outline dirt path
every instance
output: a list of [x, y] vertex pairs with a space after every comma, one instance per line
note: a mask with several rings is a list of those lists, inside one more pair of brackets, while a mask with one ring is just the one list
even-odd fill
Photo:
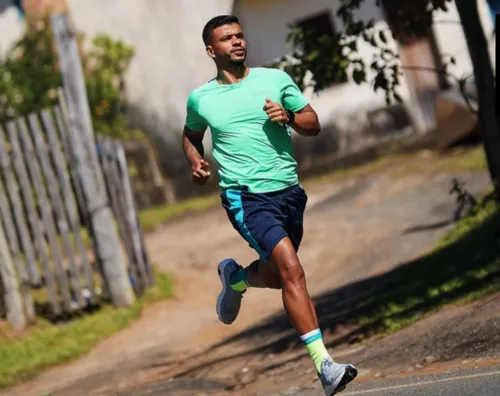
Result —
[[[254, 381], [260, 367], [268, 367], [271, 361], [279, 371], [282, 361], [301, 361], [304, 351], [295, 350], [291, 341], [282, 345], [286, 349], [251, 353], [256, 346], [272, 340], [273, 334], [262, 332], [263, 341], [256, 333], [248, 337], [238, 337], [220, 345], [213, 346], [261, 322], [282, 309], [279, 291], [253, 290], [245, 296], [243, 311], [233, 326], [220, 325], [215, 312], [215, 301], [220, 288], [215, 266], [223, 258], [231, 256], [243, 263], [254, 260], [254, 254], [231, 227], [222, 210], [218, 208], [212, 212], [168, 224], [163, 230], [148, 236], [147, 242], [152, 260], [160, 268], [174, 274], [176, 281], [176, 299], [159, 303], [144, 312], [143, 317], [126, 330], [102, 342], [86, 356], [70, 364], [47, 371], [35, 380], [0, 393], [6, 396], [37, 396], [50, 390], [53, 395], [109, 395], [157, 379], [163, 384], [163, 390], [149, 395], [180, 395], [212, 390], [221, 391], [237, 382], [244, 384]], [[421, 254], [447, 229], [454, 208], [453, 199], [448, 193], [451, 178], [456, 175], [443, 174], [410, 176], [395, 179], [383, 172], [357, 180], [348, 180], [320, 186], [309, 190], [309, 208], [306, 215], [306, 232], [300, 255], [305, 266], [311, 294], [319, 295], [336, 288], [386, 271]], [[473, 193], [483, 192], [490, 184], [485, 172], [459, 174]], [[403, 232], [417, 226], [426, 226], [424, 232]], [[295, 340], [294, 333], [285, 331], [278, 336]], [[269, 384], [269, 391], [283, 389], [284, 384]], [[165, 381], [178, 374], [185, 374], [166, 386]], [[302, 368], [302, 374], [311, 375], [312, 371]], [[140, 395], [138, 388], [129, 395]], [[336, 356], [343, 355], [340, 347]]]

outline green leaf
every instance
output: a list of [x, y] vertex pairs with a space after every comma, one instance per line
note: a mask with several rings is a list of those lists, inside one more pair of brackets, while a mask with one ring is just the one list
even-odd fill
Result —
[[379, 36], [380, 40], [384, 43], [387, 44], [387, 39], [386, 35], [384, 31], [380, 31]]
[[356, 52], [357, 52], [357, 43], [356, 41], [352, 41], [352, 42], [348, 44], [348, 48], [349, 47], [351, 51]]
[[360, 70], [356, 69], [358, 70], [354, 70], [352, 74], [353, 79], [358, 85], [362, 83], [366, 82], [366, 74], [364, 70]]

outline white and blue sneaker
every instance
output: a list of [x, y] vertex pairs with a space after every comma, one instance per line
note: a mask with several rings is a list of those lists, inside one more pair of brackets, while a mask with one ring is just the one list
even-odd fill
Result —
[[323, 360], [321, 367], [321, 374], [317, 373], [320, 380], [326, 396], [332, 396], [343, 391], [349, 383], [355, 379], [358, 373], [356, 368], [350, 364], [340, 364], [335, 362], [329, 357]]
[[218, 272], [223, 288], [217, 299], [217, 313], [220, 321], [223, 323], [228, 325], [234, 322], [239, 313], [243, 293], [236, 291], [231, 288], [230, 281], [231, 275], [235, 272], [243, 268], [232, 259], [226, 259], [218, 264]]

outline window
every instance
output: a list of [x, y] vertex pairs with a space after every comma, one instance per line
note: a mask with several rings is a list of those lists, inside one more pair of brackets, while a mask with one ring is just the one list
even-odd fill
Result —
[[294, 22], [296, 26], [301, 28], [306, 31], [309, 31], [318, 37], [325, 35], [334, 36], [335, 30], [332, 18], [330, 11], [324, 11]]
[[[318, 44], [317, 39], [323, 36], [328, 36], [335, 39], [337, 35], [332, 14], [330, 10], [325, 10], [295, 21], [294, 25], [301, 28], [305, 31], [312, 35], [313, 40], [304, 43], [303, 50], [306, 53], [312, 52], [318, 48]], [[344, 70], [335, 73], [334, 82], [329, 86], [332, 86], [347, 82], [347, 76]], [[318, 73], [325, 73], [325, 69], [324, 64], [319, 66]], [[311, 70], [314, 74], [315, 70]]]

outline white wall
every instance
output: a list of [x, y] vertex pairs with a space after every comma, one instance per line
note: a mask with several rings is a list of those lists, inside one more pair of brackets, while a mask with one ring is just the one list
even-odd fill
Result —
[[[256, 66], [269, 63], [290, 52], [291, 48], [285, 45], [286, 37], [289, 32], [288, 25], [296, 21], [323, 11], [330, 11], [336, 31], [342, 31], [344, 27], [342, 20], [335, 15], [340, 5], [340, 0], [308, 0], [306, 6], [303, 0], [274, 0], [266, 1], [244, 0], [237, 0], [235, 4], [235, 13], [241, 21], [249, 45], [248, 60], [250, 66]], [[330, 123], [345, 115], [349, 116], [356, 113], [362, 117], [364, 112], [386, 106], [384, 94], [380, 91], [376, 94], [369, 84], [358, 85], [351, 81], [326, 90], [316, 95], [310, 91], [306, 92], [322, 123]], [[356, 15], [359, 19], [367, 21], [373, 18], [380, 27], [387, 26], [384, 16], [379, 8], [375, 4], [375, 0], [366, 0]], [[373, 59], [374, 49], [360, 38], [358, 45], [359, 52], [369, 65]], [[410, 97], [404, 82], [399, 90], [404, 100]], [[398, 48], [395, 42], [388, 44], [394, 49]]]
[[[335, 16], [340, 0], [309, 0], [306, 7], [302, 0], [272, 0], [266, 1], [238, 0], [235, 5], [235, 13], [239, 16], [249, 43], [249, 65], [259, 65], [269, 63], [288, 53], [291, 49], [285, 45], [286, 37], [289, 31], [287, 25], [297, 20], [326, 10], [330, 11], [337, 30], [343, 30], [343, 21]], [[385, 100], [382, 92], [375, 94], [369, 85], [359, 86], [352, 82], [326, 90], [318, 95], [308, 94], [321, 119], [327, 122], [342, 115], [378, 108], [385, 105]], [[454, 2], [451, 2], [447, 12], [441, 11], [435, 13], [434, 29], [439, 50], [442, 54], [455, 56], [456, 64], [451, 70], [456, 77], [472, 75], [472, 67], [463, 31], [459, 21], [459, 16]], [[361, 20], [375, 19], [380, 27], [387, 26], [384, 16], [374, 0], [366, 0], [357, 15]], [[411, 105], [417, 101], [410, 93], [403, 79], [400, 93], [409, 110], [416, 125], [421, 129], [426, 129], [421, 109]], [[478, 6], [486, 35], [490, 42], [490, 53], [494, 62], [494, 54], [493, 27], [486, 0], [478, 0]], [[361, 56], [370, 63], [374, 52], [371, 46], [360, 39], [358, 46]], [[393, 40], [390, 44], [392, 48], [397, 49], [398, 45]], [[457, 83], [450, 78], [450, 83]]]
[[[149, 130], [163, 133], [170, 123], [181, 129], [185, 110], [185, 101], [190, 90], [212, 77], [215, 71], [213, 64], [205, 54], [201, 36], [202, 28], [209, 18], [217, 14], [232, 12], [233, 0], [182, 0], [176, 1], [162, 0], [67, 0], [77, 30], [85, 33], [88, 43], [92, 37], [101, 32], [124, 40], [135, 47], [136, 51], [127, 79], [128, 97], [133, 107], [148, 109], [142, 116]], [[15, 39], [19, 38], [24, 29], [24, 23], [18, 18], [17, 11], [11, 4], [10, 0], [0, 0], [0, 54], [4, 55]]]
[[13, 6], [11, 0], [0, 0], [0, 57], [5, 57], [13, 42], [20, 38], [24, 30], [23, 22], [19, 19], [18, 10]]
[[[438, 47], [443, 55], [450, 55], [456, 58], [456, 65], [452, 66], [451, 71], [455, 77], [460, 78], [472, 75], [473, 71], [465, 37], [460, 22], [460, 18], [455, 3], [450, 2], [448, 12], [441, 11], [434, 13], [434, 30]], [[490, 45], [490, 55], [494, 66], [495, 63], [495, 50], [494, 29], [489, 10], [485, 0], [478, 0], [478, 9], [486, 37]], [[450, 84], [456, 84], [456, 80], [450, 79]]]
[[[296, 153], [302, 170], [306, 172], [313, 169], [320, 169], [332, 159], [338, 158], [361, 150], [387, 139], [394, 139], [410, 133], [408, 114], [404, 114], [404, 110], [392, 108], [388, 110], [383, 92], [375, 93], [371, 84], [358, 85], [351, 80], [315, 94], [311, 90], [305, 91], [311, 104], [317, 112], [322, 126], [322, 133], [315, 139], [306, 139], [294, 134]], [[242, 24], [249, 45], [248, 62], [251, 67], [268, 64], [289, 53], [292, 49], [286, 46], [286, 38], [289, 32], [289, 24], [325, 11], [330, 11], [336, 31], [344, 31], [344, 26], [341, 20], [336, 15], [341, 0], [310, 0], [306, 2], [299, 0], [236, 0], [234, 13], [238, 16]], [[388, 26], [380, 9], [375, 4], [375, 0], [367, 0], [355, 16], [359, 19], [366, 21], [373, 19], [380, 28]], [[361, 38], [358, 42], [359, 53], [367, 62], [369, 67], [373, 59], [374, 49]], [[410, 98], [404, 80], [400, 90], [403, 99]], [[397, 46], [394, 41], [388, 44], [396, 51]], [[366, 70], [370, 81], [370, 70]]]
[[145, 110], [138, 115], [153, 133], [164, 134], [168, 125], [172, 125], [181, 130], [185, 112], [185, 102], [190, 91], [198, 85], [206, 81], [214, 75], [214, 66], [205, 54], [201, 34], [204, 25], [213, 15], [232, 12], [232, 0], [187, 0], [177, 1], [155, 0], [68, 0], [74, 21], [78, 29], [91, 37], [98, 33], [103, 32], [124, 40], [135, 47], [136, 53], [127, 78], [128, 96], [132, 105]]

